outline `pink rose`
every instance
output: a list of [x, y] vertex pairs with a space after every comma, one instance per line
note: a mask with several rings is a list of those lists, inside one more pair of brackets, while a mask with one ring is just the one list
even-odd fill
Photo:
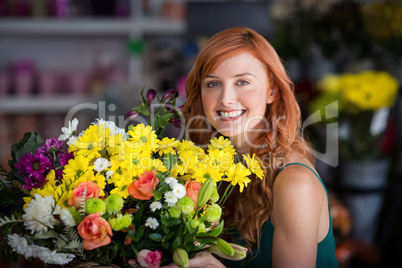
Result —
[[101, 188], [95, 183], [90, 181], [85, 181], [87, 182], [81, 182], [73, 192], [73, 196], [68, 200], [68, 204], [69, 206], [73, 206], [77, 209], [79, 209], [81, 205], [81, 201], [83, 198], [84, 191], [86, 191], [85, 199], [84, 201], [88, 199], [100, 197], [99, 196]]
[[90, 250], [109, 244], [111, 241], [110, 235], [111, 237], [113, 235], [112, 230], [108, 222], [100, 216], [100, 211], [95, 214], [91, 214], [85, 217], [83, 221], [79, 224], [77, 228], [79, 234], [83, 240], [83, 246], [85, 250]]
[[138, 180], [134, 182], [129, 186], [128, 191], [131, 196], [136, 199], [143, 200], [147, 200], [151, 199], [154, 195], [153, 192], [156, 188], [159, 182], [159, 179], [155, 176], [156, 172], [157, 171], [146, 171], [140, 176]]
[[195, 209], [197, 206], [197, 201], [198, 193], [201, 187], [201, 185], [199, 182], [195, 181], [188, 180], [185, 185], [186, 191], [186, 196], [190, 197], [194, 202], [195, 206]]
[[140, 267], [159, 268], [162, 256], [162, 254], [160, 251], [156, 250], [153, 252], [149, 250], [145, 249], [144, 249], [140, 251], [137, 257], [137, 262], [142, 266]]

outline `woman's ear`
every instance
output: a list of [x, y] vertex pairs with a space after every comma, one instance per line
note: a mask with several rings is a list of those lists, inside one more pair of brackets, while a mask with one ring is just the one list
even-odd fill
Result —
[[269, 104], [270, 104], [274, 101], [276, 92], [275, 89], [272, 89], [269, 96], [267, 96], [267, 100], [266, 103]]

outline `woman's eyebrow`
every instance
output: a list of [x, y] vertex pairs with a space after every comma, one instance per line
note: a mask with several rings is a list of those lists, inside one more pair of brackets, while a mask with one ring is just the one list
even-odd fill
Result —
[[[256, 76], [250, 73], [239, 73], [241, 74], [237, 74], [233, 77], [249, 76], [251, 76], [256, 77]], [[206, 78], [213, 78], [217, 79], [219, 77], [212, 75], [206, 75], [205, 79]]]
[[251, 76], [255, 77], [256, 76], [250, 73], [245, 72], [247, 73], [243, 73], [235, 75], [235, 77], [247, 76]]

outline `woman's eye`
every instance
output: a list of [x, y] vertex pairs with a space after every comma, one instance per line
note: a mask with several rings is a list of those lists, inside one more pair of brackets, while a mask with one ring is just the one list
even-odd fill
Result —
[[244, 80], [239, 80], [239, 82], [238, 80], [236, 84], [239, 85], [247, 85], [250, 83], [248, 81]]
[[208, 89], [209, 88], [215, 87], [220, 85], [219, 84], [218, 82], [208, 82], [207, 85]]

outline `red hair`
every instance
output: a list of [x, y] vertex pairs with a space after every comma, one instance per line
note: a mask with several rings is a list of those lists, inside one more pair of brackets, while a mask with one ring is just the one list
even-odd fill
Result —
[[289, 154], [292, 149], [296, 149], [311, 159], [311, 155], [305, 147], [301, 132], [301, 113], [293, 91], [293, 84], [286, 72], [281, 60], [275, 50], [266, 39], [253, 30], [246, 28], [235, 27], [220, 32], [210, 38], [198, 55], [194, 65], [189, 74], [185, 85], [187, 98], [183, 111], [186, 116], [188, 124], [187, 132], [190, 139], [200, 146], [205, 146], [216, 130], [211, 127], [209, 136], [203, 132], [189, 132], [188, 129], [205, 129], [209, 127], [204, 115], [201, 97], [201, 83], [208, 73], [214, 71], [221, 62], [233, 56], [246, 51], [250, 53], [257, 59], [265, 65], [270, 88], [274, 93], [274, 101], [266, 107], [265, 118], [273, 125], [267, 131], [260, 134], [253, 144], [262, 145], [251, 149], [250, 155], [255, 153], [264, 168], [265, 174], [265, 180], [253, 179], [241, 195], [234, 191], [225, 205], [225, 221], [236, 225], [247, 245], [251, 249], [259, 246], [262, 229], [264, 224], [269, 218], [272, 207], [272, 187], [277, 171], [283, 163], [283, 158]]

